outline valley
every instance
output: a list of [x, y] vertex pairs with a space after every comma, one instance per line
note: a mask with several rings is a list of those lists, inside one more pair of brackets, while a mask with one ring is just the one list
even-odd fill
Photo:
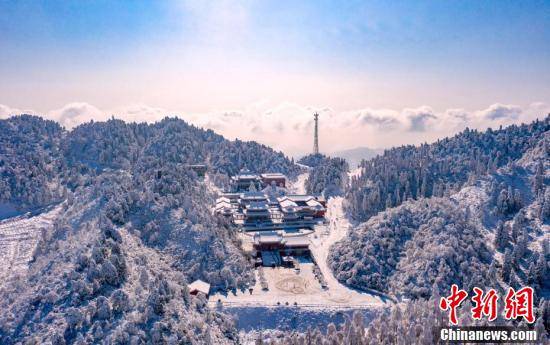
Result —
[[[254, 343], [259, 338], [287, 343], [312, 329], [317, 339], [349, 339], [348, 343], [360, 343], [366, 337], [393, 338], [400, 326], [420, 331], [406, 334], [411, 343], [431, 343], [431, 330], [442, 319], [431, 305], [455, 283], [466, 289], [478, 286], [495, 288], [501, 293], [510, 287], [533, 286], [536, 293], [534, 304], [538, 320], [544, 320], [547, 307], [550, 220], [548, 136], [550, 118], [530, 124], [480, 132], [468, 130], [434, 144], [393, 148], [350, 170], [347, 161], [318, 154], [304, 157], [297, 163], [271, 148], [251, 142], [233, 141], [170, 117], [154, 124], [127, 123], [113, 119], [106, 122], [89, 122], [69, 131], [38, 117], [23, 115], [0, 121], [1, 163], [0, 205], [13, 205], [0, 222], [0, 309], [0, 337], [7, 345], [44, 339], [53, 343], [97, 343], [103, 341], [145, 343], [159, 340], [198, 344]], [[28, 150], [36, 152], [35, 163], [24, 158]]]

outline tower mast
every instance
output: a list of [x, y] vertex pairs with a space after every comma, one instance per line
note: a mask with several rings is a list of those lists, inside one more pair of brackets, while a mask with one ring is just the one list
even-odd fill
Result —
[[319, 154], [318, 134], [318, 120], [319, 114], [315, 112], [314, 117], [315, 124], [314, 129], [314, 144], [313, 148], [314, 154]]

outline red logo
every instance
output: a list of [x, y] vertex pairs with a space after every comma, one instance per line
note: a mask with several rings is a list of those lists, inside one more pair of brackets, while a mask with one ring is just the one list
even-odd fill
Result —
[[473, 290], [475, 294], [472, 299], [474, 305], [471, 311], [473, 319], [480, 320], [483, 315], [488, 316], [488, 320], [491, 321], [495, 320], [497, 317], [497, 313], [498, 301], [499, 297], [494, 289], [490, 289], [485, 296], [483, 290], [474, 286]]
[[451, 295], [446, 298], [441, 298], [440, 303], [440, 307], [443, 311], [449, 309], [449, 317], [450, 321], [453, 325], [457, 325], [458, 322], [457, 317], [457, 312], [456, 310], [468, 295], [466, 291], [460, 290], [456, 284], [453, 284], [451, 288]]
[[[510, 287], [504, 300], [505, 303], [503, 315], [507, 320], [515, 319], [522, 317], [529, 323], [533, 323], [535, 319], [533, 311], [533, 302], [534, 290], [530, 287], [525, 287], [517, 291]], [[471, 299], [472, 303], [471, 314], [473, 319], [480, 320], [485, 316], [490, 321], [494, 321], [498, 315], [498, 303], [499, 297], [495, 289], [489, 289], [486, 294], [481, 288], [473, 287], [474, 294]], [[447, 297], [441, 297], [439, 304], [440, 309], [444, 311], [449, 311], [449, 319], [451, 324], [456, 325], [458, 322], [457, 309], [469, 294], [465, 290], [460, 290], [456, 284], [451, 285], [451, 294]]]
[[533, 312], [533, 289], [530, 287], [524, 287], [516, 292], [513, 288], [509, 288], [507, 294], [505, 298], [505, 319], [516, 319], [519, 317], [523, 317], [529, 323], [533, 323], [535, 319]]

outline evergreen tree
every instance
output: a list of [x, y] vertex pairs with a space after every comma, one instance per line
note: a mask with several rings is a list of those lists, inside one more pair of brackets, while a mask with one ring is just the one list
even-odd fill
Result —
[[512, 272], [513, 260], [512, 254], [509, 248], [505, 250], [504, 258], [502, 266], [502, 271], [501, 273], [503, 281], [508, 282], [510, 282], [511, 272]]
[[503, 223], [500, 221], [497, 225], [495, 233], [494, 244], [495, 248], [500, 251], [502, 251], [508, 246], [510, 239], [508, 232]]

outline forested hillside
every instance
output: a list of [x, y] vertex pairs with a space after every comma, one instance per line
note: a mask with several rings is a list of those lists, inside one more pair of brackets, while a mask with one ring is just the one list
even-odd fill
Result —
[[0, 120], [0, 203], [9, 204], [21, 210], [44, 206], [63, 199], [66, 187], [74, 188], [83, 182], [83, 178], [100, 174], [106, 169], [132, 170], [138, 166], [146, 170], [167, 164], [206, 164], [211, 172], [223, 175], [234, 175], [244, 168], [260, 172], [266, 171], [280, 172], [293, 177], [300, 169], [281, 153], [254, 142], [229, 141], [209, 130], [201, 129], [174, 118], [167, 118], [157, 123], [150, 125], [143, 123], [128, 123], [113, 119], [106, 122], [90, 122], [77, 127], [71, 131], [66, 131], [53, 121], [48, 121], [36, 116], [22, 115]]
[[5, 283], [1, 288], [0, 340], [8, 344], [35, 339], [59, 344], [69, 342], [92, 343], [102, 341], [129, 343], [224, 343], [235, 339], [234, 329], [225, 316], [209, 311], [204, 300], [188, 296], [187, 282], [200, 278], [212, 284], [212, 288], [236, 289], [252, 284], [251, 265], [239, 249], [233, 228], [210, 212], [215, 197], [187, 164], [206, 163], [211, 174], [222, 180], [244, 168], [256, 171], [275, 171], [293, 176], [299, 169], [282, 154], [253, 142], [229, 141], [218, 135], [189, 125], [181, 120], [167, 118], [155, 124], [129, 124], [115, 119], [104, 122], [89, 122], [68, 132], [55, 123], [24, 114], [0, 121], [0, 141], [2, 145], [0, 159], [0, 204], [12, 205], [21, 212], [46, 206], [63, 208], [54, 232], [46, 233], [27, 275]]
[[550, 128], [550, 115], [543, 120], [518, 126], [514, 125], [496, 130], [489, 129], [484, 132], [467, 129], [453, 137], [440, 140], [433, 144], [425, 144], [418, 146], [405, 146], [388, 150], [384, 154], [362, 163], [362, 173], [351, 180], [351, 187], [346, 195], [348, 212], [357, 220], [364, 221], [375, 214], [388, 208], [398, 206], [407, 200], [435, 196], [446, 196], [459, 190], [468, 180], [473, 181], [479, 176], [494, 172], [498, 169], [520, 158], [526, 151], [539, 143]]
[[376, 217], [352, 231], [346, 240], [337, 244], [333, 248], [335, 255], [331, 255], [331, 264], [337, 273], [337, 278], [350, 286], [366, 287], [380, 291], [391, 292], [395, 295], [411, 298], [429, 298], [434, 288], [444, 293], [453, 282], [462, 286], [489, 286], [493, 281], [487, 276], [492, 259], [492, 254], [476, 231], [475, 226], [468, 221], [460, 208], [447, 200], [438, 197], [422, 202], [406, 204], [398, 208], [390, 210]]
[[[214, 204], [214, 195], [187, 165], [197, 163], [207, 164], [212, 181], [222, 184], [241, 169], [281, 172], [293, 177], [301, 169], [285, 156], [255, 142], [229, 141], [213, 132], [194, 127], [178, 119], [168, 118], [154, 124], [127, 123], [117, 120], [87, 123], [69, 131], [38, 117], [23, 115], [0, 121], [0, 206], [23, 212], [56, 208], [61, 211], [52, 231], [44, 231], [28, 273], [0, 284], [0, 339], [7, 344], [49, 342], [53, 344], [76, 343], [179, 343], [218, 344], [238, 342], [234, 326], [225, 315], [209, 310], [204, 299], [189, 296], [186, 283], [198, 278], [208, 281], [214, 289], [242, 289], [253, 283], [252, 264], [242, 255], [234, 228], [222, 219], [212, 215], [208, 206]], [[311, 166], [305, 188], [310, 193], [330, 195], [346, 193], [346, 210], [361, 224], [349, 230], [347, 238], [331, 247], [329, 264], [340, 282], [361, 290], [376, 289], [402, 300], [413, 299], [403, 312], [397, 309], [365, 327], [359, 317], [338, 329], [334, 327], [304, 335], [286, 335], [280, 343], [300, 343], [299, 337], [310, 336], [319, 343], [392, 343], [398, 334], [415, 343], [430, 342], [431, 325], [440, 317], [423, 300], [446, 294], [452, 282], [468, 290], [475, 286], [503, 289], [528, 285], [534, 287], [538, 315], [548, 315], [550, 245], [548, 241], [550, 214], [550, 116], [542, 121], [482, 133], [469, 130], [430, 145], [400, 147], [362, 163], [362, 172], [347, 189], [348, 167], [345, 160], [318, 155], [305, 157], [300, 163]]]
[[[448, 327], [448, 316], [439, 310], [437, 297], [429, 300], [422, 300], [410, 302], [404, 306], [396, 305], [387, 312], [369, 323], [366, 323], [361, 314], [357, 313], [340, 325], [331, 324], [325, 329], [313, 329], [304, 334], [296, 333], [285, 334], [278, 339], [265, 341], [268, 345], [316, 344], [321, 345], [343, 344], [348, 345], [391, 344], [407, 345], [411, 344], [428, 345], [438, 343], [439, 340], [434, 332], [437, 327]], [[484, 320], [473, 320], [470, 313], [471, 305], [467, 300], [457, 311], [461, 327], [468, 326], [489, 326], [499, 325], [504, 326], [513, 324], [511, 322], [500, 318], [490, 323]], [[537, 320], [534, 327], [538, 332], [541, 344], [547, 344], [548, 338], [543, 320], [550, 318], [550, 303], [543, 300], [536, 310], [536, 316]]]
[[[7, 283], [0, 289], [0, 307], [3, 311], [0, 315], [0, 338], [3, 344], [36, 343], [67, 344], [116, 343], [165, 343], [169, 342], [203, 344], [232, 343], [236, 336], [232, 322], [226, 316], [209, 310], [204, 299], [190, 296], [187, 287], [188, 280], [182, 272], [173, 268], [168, 255], [160, 254], [123, 229], [118, 229], [105, 217], [88, 221], [96, 213], [95, 206], [83, 211], [80, 205], [64, 206], [64, 216], [57, 223], [53, 232], [47, 234], [39, 246], [36, 258], [26, 276]], [[64, 219], [80, 223], [74, 225]]]
[[14, 117], [9, 120], [0, 120], [0, 205], [23, 209], [43, 206], [53, 202], [58, 202], [63, 198], [64, 190], [60, 182], [60, 174], [65, 167], [61, 158], [60, 143], [64, 133], [62, 128], [55, 122], [28, 115]]
[[143, 123], [126, 123], [122, 121], [113, 119], [106, 122], [92, 122], [79, 126], [68, 133], [68, 139], [63, 146], [63, 150], [68, 161], [74, 164], [80, 163], [95, 169], [109, 168], [118, 169], [127, 169], [144, 159], [156, 158], [162, 163], [167, 162], [177, 164], [207, 164], [210, 170], [229, 175], [234, 175], [244, 168], [259, 172], [267, 171], [284, 173], [292, 177], [299, 169], [286, 157], [280, 152], [276, 152], [268, 147], [254, 142], [230, 141], [210, 130], [201, 129], [176, 118], [166, 118], [161, 121], [150, 125]]
[[308, 177], [305, 183], [306, 192], [310, 194], [319, 195], [323, 195], [327, 198], [333, 196], [343, 194], [347, 188], [348, 182], [348, 175], [347, 175], [349, 168], [348, 164], [343, 158], [333, 158], [320, 154], [311, 154], [301, 158], [298, 163], [309, 166], [310, 168]]
[[436, 144], [390, 150], [383, 156], [364, 163], [364, 174], [353, 182], [348, 197], [348, 210], [362, 220], [376, 213], [376, 205], [365, 202], [361, 207], [355, 202], [362, 198], [379, 200], [389, 188], [395, 196], [405, 196], [398, 207], [393, 207], [394, 201], [390, 196], [384, 210], [350, 231], [347, 238], [334, 246], [329, 259], [330, 264], [340, 282], [361, 289], [375, 289], [389, 293], [397, 297], [428, 298], [436, 292], [443, 295], [453, 282], [468, 290], [475, 286], [491, 287], [501, 291], [508, 287], [531, 286], [535, 289], [537, 301], [550, 296], [550, 282], [548, 278], [550, 255], [549, 239], [550, 169], [549, 149], [550, 145], [549, 119], [481, 134], [467, 130], [451, 139], [441, 140]]

